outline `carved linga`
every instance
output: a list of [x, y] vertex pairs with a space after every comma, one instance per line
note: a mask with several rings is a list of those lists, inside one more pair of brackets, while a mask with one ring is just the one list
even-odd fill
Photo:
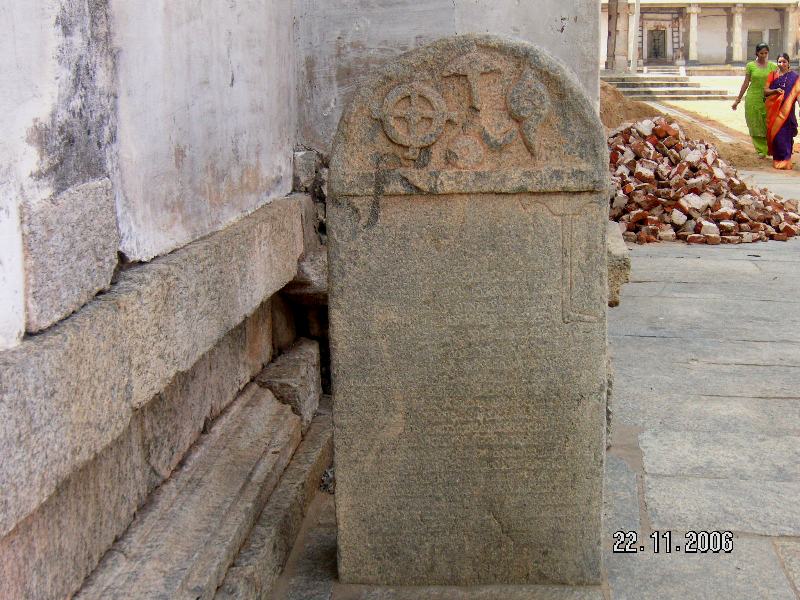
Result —
[[381, 122], [385, 134], [392, 143], [400, 147], [396, 153], [401, 160], [419, 162], [422, 153], [426, 167], [437, 154], [433, 146], [444, 145], [442, 155], [444, 164], [434, 165], [441, 169], [472, 170], [481, 168], [491, 154], [502, 152], [520, 140], [528, 154], [527, 162], [537, 158], [537, 136], [540, 127], [553, 110], [553, 103], [547, 88], [530, 67], [517, 64], [503, 56], [491, 55], [479, 48], [474, 48], [447, 63], [438, 73], [421, 75], [424, 79], [399, 83], [390, 88], [383, 99], [373, 106], [372, 116]]

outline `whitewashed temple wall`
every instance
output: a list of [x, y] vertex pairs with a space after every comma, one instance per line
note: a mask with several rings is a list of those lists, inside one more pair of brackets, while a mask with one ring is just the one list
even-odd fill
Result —
[[344, 106], [359, 78], [369, 73], [371, 67], [412, 48], [444, 36], [468, 32], [506, 34], [538, 44], [566, 63], [578, 76], [591, 98], [597, 100], [599, 94], [596, 49], [599, 45], [599, 3], [589, 0], [519, 2], [515, 0], [431, 0], [424, 2], [413, 0], [374, 3], [361, 0], [332, 0], [322, 3], [315, 0], [295, 0], [299, 66], [299, 143], [327, 151]]
[[114, 41], [119, 50], [117, 66], [119, 84], [117, 201], [122, 250], [130, 259], [147, 260], [222, 227], [269, 201], [290, 191], [294, 124], [294, 83], [293, 54], [291, 3], [284, 0], [241, 0], [237, 2], [199, 2], [195, 0], [145, 1], [112, 0]]
[[0, 128], [0, 328], [0, 349], [17, 345], [25, 332], [39, 332], [64, 319], [109, 286], [120, 252], [127, 261], [147, 261], [220, 229], [291, 190], [292, 151], [295, 143], [296, 79], [291, 3], [280, 0], [241, 0], [234, 3], [146, 0], [33, 0], [0, 5]]

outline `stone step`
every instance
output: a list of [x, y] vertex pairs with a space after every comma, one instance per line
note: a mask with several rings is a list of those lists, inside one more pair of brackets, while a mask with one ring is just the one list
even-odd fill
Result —
[[698, 82], [684, 81], [662, 80], [650, 81], [631, 80], [614, 83], [612, 85], [621, 90], [625, 89], [646, 88], [667, 88], [671, 87], [694, 88], [700, 88], [701, 84]]
[[687, 76], [674, 75], [668, 74], [663, 75], [653, 74], [648, 74], [646, 75], [615, 75], [601, 76], [601, 80], [613, 84], [618, 82], [637, 81], [679, 81], [684, 82], [692, 80]]
[[223, 583], [217, 592], [214, 600], [255, 600], [267, 597], [281, 572], [294, 544], [310, 503], [317, 493], [322, 474], [332, 461], [332, 423], [329, 415], [322, 414], [315, 417], [303, 441], [296, 452], [248, 538], [226, 575]]
[[674, 100], [733, 100], [737, 97], [726, 92], [716, 91], [706, 94], [694, 94], [690, 92], [681, 93], [661, 94], [660, 91], [652, 91], [651, 93], [639, 92], [625, 94], [626, 97], [636, 100], [663, 100], [667, 101]]
[[647, 95], [648, 96], [674, 96], [678, 95], [685, 96], [724, 96], [726, 97], [730, 95], [728, 90], [705, 88], [666, 87], [668, 88], [639, 88], [619, 89], [627, 97]]
[[698, 96], [709, 95], [728, 95], [728, 91], [723, 89], [701, 88], [668, 87], [662, 88], [634, 88], [619, 90], [626, 94], [640, 94], [653, 93], [661, 95], [694, 95]]
[[178, 600], [212, 600], [226, 572], [263, 509], [300, 441], [301, 423], [290, 407], [277, 401], [269, 391], [252, 383], [197, 443], [180, 469], [154, 493], [121, 539], [115, 543], [76, 596], [76, 600], [104, 600], [110, 598], [142, 599], [167, 598]]

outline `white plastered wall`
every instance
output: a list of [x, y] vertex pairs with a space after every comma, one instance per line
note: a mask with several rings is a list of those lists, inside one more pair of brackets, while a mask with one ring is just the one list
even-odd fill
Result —
[[328, 151], [342, 111], [360, 78], [368, 75], [374, 65], [381, 64], [405, 51], [443, 37], [461, 33], [490, 33], [513, 36], [537, 44], [567, 64], [583, 83], [590, 98], [597, 102], [599, 95], [599, 66], [597, 52], [600, 42], [600, 4], [594, 0], [541, 0], [521, 2], [517, 0], [400, 0], [378, 3], [359, 0], [294, 0], [300, 70], [298, 82], [299, 98], [299, 117], [298, 140], [301, 144]]
[[[747, 56], [747, 46], [748, 32], [752, 30], [762, 32], [761, 40], [769, 43], [769, 31], [772, 29], [780, 29], [782, 26], [781, 10], [758, 8], [747, 8], [743, 16], [743, 22], [742, 31], [743, 37], [742, 42], [745, 53], [745, 61], [753, 60], [753, 56]], [[771, 48], [771, 60], [774, 60], [779, 53], [784, 51], [782, 48]]]
[[728, 47], [728, 17], [723, 9], [703, 7], [698, 19], [698, 59], [700, 63], [711, 64], [723, 64], [727, 61]]
[[295, 103], [294, 54], [291, 1], [283, 0], [240, 0], [236, 2], [197, 2], [193, 0], [112, 0], [114, 41], [117, 48], [118, 108], [118, 172], [114, 175], [122, 250], [130, 260], [148, 260], [223, 227], [291, 190]]
[[33, 123], [46, 120], [58, 94], [56, 51], [56, 37], [53, 29], [59, 2], [44, 0], [28, 0], [24, 2], [5, 2], [0, 5], [0, 21], [6, 34], [0, 36], [0, 165], [0, 350], [16, 345], [22, 337], [25, 325], [24, 302], [24, 280], [22, 254], [22, 239], [19, 209], [23, 201], [35, 201], [51, 194], [48, 184], [38, 181], [32, 176], [37, 169], [39, 156], [35, 146], [28, 141]]

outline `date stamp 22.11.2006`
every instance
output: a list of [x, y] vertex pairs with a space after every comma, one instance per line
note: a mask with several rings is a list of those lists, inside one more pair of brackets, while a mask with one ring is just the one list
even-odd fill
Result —
[[731, 553], [733, 549], [733, 533], [729, 531], [687, 531], [680, 538], [669, 531], [652, 531], [646, 539], [640, 537], [637, 531], [620, 531], [613, 532], [613, 553], [641, 553], [650, 551], [655, 554], [681, 553]]

